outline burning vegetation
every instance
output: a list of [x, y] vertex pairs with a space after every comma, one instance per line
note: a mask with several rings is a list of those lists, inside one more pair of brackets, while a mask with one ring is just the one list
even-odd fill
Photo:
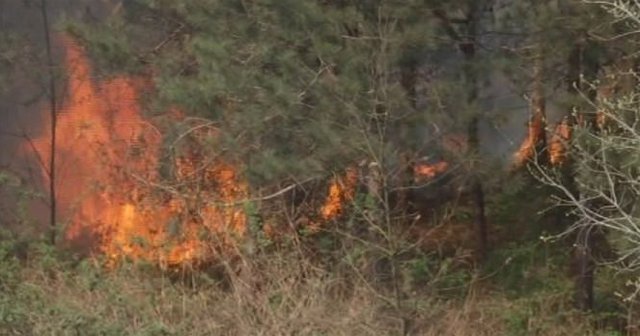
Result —
[[[173, 161], [174, 176], [168, 181], [159, 174], [162, 134], [152, 121], [144, 118], [139, 103], [139, 83], [133, 78], [122, 76], [103, 81], [92, 80], [90, 63], [82, 47], [69, 38], [63, 38], [66, 54], [66, 66], [68, 73], [68, 94], [57, 120], [56, 161], [56, 196], [64, 219], [68, 220], [65, 236], [69, 242], [93, 240], [93, 249], [103, 253], [112, 261], [124, 258], [143, 260], [168, 266], [199, 261], [212, 256], [211, 248], [202, 238], [214, 233], [223, 245], [231, 242], [233, 238], [243, 236], [245, 231], [245, 216], [237, 203], [247, 196], [247, 186], [233, 165], [221, 162], [203, 163], [203, 157], [198, 151], [198, 141], [211, 135], [201, 127], [189, 134], [195, 144], [183, 154], [176, 155]], [[48, 164], [51, 154], [49, 125], [33, 143], [40, 159], [43, 179], [50, 179]]]
[[[178, 137], [184, 143], [174, 156], [170, 156], [170, 177], [160, 173], [166, 157], [163, 151], [164, 135], [159, 120], [149, 120], [143, 116], [139, 95], [143, 81], [121, 75], [104, 81], [92, 78], [91, 64], [82, 47], [69, 37], [62, 37], [65, 50], [65, 61], [68, 77], [68, 93], [57, 119], [55, 152], [56, 158], [56, 199], [61, 212], [59, 216], [67, 221], [64, 235], [67, 242], [85, 244], [89, 242], [93, 251], [106, 255], [112, 265], [123, 258], [145, 261], [167, 267], [201, 262], [215, 257], [216, 249], [230, 246], [246, 234], [246, 218], [241, 206], [248, 197], [248, 186], [235, 165], [217, 160], [207, 161], [207, 157], [215, 157], [204, 152], [204, 144], [217, 136], [218, 131], [207, 124], [189, 125], [188, 130]], [[330, 221], [343, 214], [347, 203], [353, 201], [358, 181], [358, 170], [350, 167], [342, 176], [336, 176], [331, 181], [326, 198], [319, 210], [320, 222]], [[49, 124], [43, 126], [43, 132], [25, 150], [36, 149], [43, 179], [49, 181], [51, 146], [51, 128]], [[167, 114], [173, 123], [188, 123], [182, 112], [176, 110]], [[319, 229], [320, 224], [311, 224], [310, 229]]]
[[522, 166], [539, 154], [536, 151], [540, 149], [540, 145], [546, 137], [544, 123], [544, 119], [539, 115], [534, 115], [527, 125], [527, 133], [526, 137], [521, 145], [514, 155], [515, 165], [518, 167]]
[[428, 180], [433, 178], [445, 172], [449, 167], [448, 162], [444, 161], [439, 161], [433, 164], [423, 163], [419, 163], [413, 166], [413, 171], [414, 175], [417, 180]]
[[[547, 135], [544, 129], [542, 121], [535, 118], [529, 123], [527, 136], [519, 148], [514, 155], [514, 167], [522, 167], [528, 162], [534, 159], [536, 156], [543, 155], [552, 166], [558, 166], [563, 164], [566, 158], [567, 144], [571, 137], [572, 130], [567, 118], [563, 119], [560, 123], [556, 125], [548, 140], [546, 140]], [[536, 145], [546, 142], [546, 148]]]
[[560, 165], [565, 162], [567, 149], [566, 146], [571, 137], [572, 131], [568, 118], [564, 118], [555, 128], [552, 136], [549, 143], [549, 158], [550, 164], [556, 166]]
[[338, 176], [334, 177], [329, 187], [328, 194], [323, 205], [320, 210], [320, 215], [322, 219], [326, 221], [337, 218], [337, 217], [344, 212], [344, 208], [347, 203], [353, 200], [358, 182], [358, 171], [352, 167], [347, 169], [344, 175], [340, 177]]
[[[117, 76], [103, 80], [92, 78], [91, 64], [83, 48], [70, 38], [63, 37], [68, 83], [68, 92], [57, 121], [56, 160], [56, 195], [61, 219], [67, 221], [65, 237], [68, 242], [90, 242], [92, 250], [106, 255], [112, 263], [124, 258], [147, 261], [169, 267], [196, 263], [213, 258], [223, 248], [231, 246], [246, 234], [246, 218], [241, 206], [249, 197], [249, 187], [236, 165], [209, 157], [219, 157], [204, 151], [205, 143], [215, 142], [220, 132], [208, 124], [186, 118], [179, 110], [171, 111], [161, 118], [148, 119], [143, 116], [139, 94], [145, 86], [142, 80], [126, 76]], [[310, 231], [315, 232], [325, 223], [343, 215], [348, 203], [353, 201], [359, 181], [359, 170], [352, 167], [331, 180], [326, 197], [317, 212], [318, 220], [309, 224]], [[43, 132], [32, 144], [38, 155], [43, 179], [48, 181], [50, 168], [47, 163], [52, 155], [50, 125], [44, 125]], [[419, 162], [412, 166], [414, 181], [431, 180], [450, 169], [447, 161], [428, 162]], [[171, 122], [184, 124], [188, 130], [178, 136], [180, 144], [170, 144], [172, 155], [166, 155], [166, 132], [161, 126], [163, 118], [169, 118]], [[517, 154], [521, 161], [531, 156], [533, 146], [539, 139], [542, 120], [533, 119], [529, 127], [529, 136]], [[561, 161], [561, 139], [568, 139], [569, 126], [564, 124], [550, 143], [553, 164]]]

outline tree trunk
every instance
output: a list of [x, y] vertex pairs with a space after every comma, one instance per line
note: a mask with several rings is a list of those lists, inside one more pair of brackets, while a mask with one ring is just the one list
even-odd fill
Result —
[[593, 236], [588, 228], [584, 228], [579, 231], [573, 253], [574, 262], [575, 264], [577, 273], [575, 285], [575, 298], [577, 308], [584, 311], [592, 310], [594, 302], [594, 277], [595, 265], [592, 258], [593, 244]]
[[49, 171], [50, 215], [49, 221], [50, 229], [49, 240], [52, 245], [56, 243], [56, 219], [57, 215], [56, 192], [56, 140], [57, 118], [56, 86], [54, 72], [54, 65], [50, 33], [50, 26], [48, 17], [47, 0], [41, 0], [41, 12], [43, 23], [43, 31], [45, 36], [47, 64], [48, 70], [48, 91], [50, 110], [51, 129]]
[[467, 130], [467, 135], [468, 155], [472, 163], [469, 170], [471, 183], [470, 184], [471, 192], [475, 210], [474, 223], [477, 240], [477, 254], [479, 261], [485, 258], [487, 251], [488, 232], [485, 211], [485, 200], [484, 189], [480, 178], [475, 170], [475, 162], [478, 158], [479, 154], [479, 140], [478, 135], [479, 113], [475, 109], [478, 93], [478, 76], [474, 64], [476, 60], [477, 24], [484, 8], [488, 5], [488, 1], [473, 1], [470, 5], [465, 22], [465, 30], [463, 35], [458, 34], [451, 21], [442, 9], [435, 9], [432, 11], [434, 16], [441, 21], [443, 28], [450, 38], [458, 43], [458, 48], [464, 56], [465, 62], [463, 71], [468, 89], [466, 98], [467, 104], [471, 109], [471, 115]]
[[[475, 109], [478, 93], [478, 75], [474, 63], [476, 59], [477, 26], [482, 7], [482, 5], [475, 2], [470, 9], [467, 17], [466, 36], [459, 45], [459, 48], [465, 56], [464, 74], [468, 85], [467, 100], [467, 104], [472, 108], [471, 115], [467, 130], [468, 148], [470, 159], [475, 163], [479, 155], [479, 138], [478, 134], [479, 114]], [[485, 198], [483, 185], [480, 178], [475, 170], [475, 164], [472, 164], [470, 172], [471, 174], [471, 190], [475, 211], [475, 218], [474, 223], [477, 239], [477, 255], [479, 260], [483, 260], [486, 256], [487, 252], [488, 238], [488, 232], [485, 211]]]
[[530, 102], [531, 117], [528, 123], [527, 132], [527, 136], [516, 154], [516, 166], [521, 167], [532, 161], [537, 165], [545, 166], [549, 161], [549, 150], [547, 150], [546, 129], [546, 108], [543, 78], [544, 70], [544, 61], [542, 55], [542, 51], [539, 51], [534, 60], [533, 73]]
[[547, 165], [548, 161], [548, 156], [546, 136], [546, 104], [544, 88], [544, 58], [541, 50], [535, 58], [534, 63], [533, 86], [531, 99], [532, 115], [531, 128], [533, 144], [535, 150], [536, 160], [539, 164]]
[[[576, 267], [577, 273], [575, 277], [575, 301], [577, 308], [584, 311], [588, 311], [593, 309], [594, 297], [594, 279], [595, 265], [592, 257], [594, 236], [594, 232], [588, 222], [584, 225], [581, 225], [577, 233], [576, 241], [572, 255], [573, 263]], [[587, 54], [593, 46], [589, 44], [586, 37], [576, 45], [569, 58], [569, 85], [568, 89], [570, 93], [577, 96], [581, 94], [587, 96], [590, 101], [594, 102], [596, 98], [596, 92], [587, 83], [596, 79], [598, 71], [598, 67], [597, 60]], [[582, 122], [593, 132], [599, 132], [595, 115], [595, 113], [581, 113]], [[564, 179], [568, 182], [576, 197], [578, 198], [579, 192], [572, 173], [573, 169], [565, 169]], [[573, 119], [574, 124], [580, 121]]]

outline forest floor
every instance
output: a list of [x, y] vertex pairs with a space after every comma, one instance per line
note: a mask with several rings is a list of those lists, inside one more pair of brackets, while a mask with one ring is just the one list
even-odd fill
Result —
[[[401, 335], [632, 335], [638, 332], [634, 325], [636, 307], [622, 299], [625, 281], [607, 268], [599, 268], [595, 280], [595, 306], [593, 312], [586, 313], [575, 310], [573, 302], [573, 280], [569, 265], [570, 250], [566, 241], [547, 241], [531, 238], [552, 234], [556, 225], [554, 212], [539, 213], [534, 210], [543, 208], [527, 199], [540, 199], [539, 195], [521, 190], [515, 193], [502, 193], [489, 200], [493, 238], [491, 251], [481, 266], [468, 258], [468, 249], [460, 235], [468, 220], [462, 207], [451, 220], [459, 225], [433, 226], [422, 243], [440, 248], [422, 248], [422, 252], [398, 259], [394, 277], [381, 276], [376, 268], [385, 263], [374, 262], [372, 268], [356, 266], [354, 255], [307, 255], [294, 248], [283, 247], [267, 249], [259, 253], [223, 261], [214, 266], [165, 270], [147, 263], [122, 262], [118, 267], [105, 267], [101, 258], [79, 258], [43, 243], [23, 243], [8, 238], [0, 241], [0, 335]], [[378, 276], [369, 277], [368, 268]]]

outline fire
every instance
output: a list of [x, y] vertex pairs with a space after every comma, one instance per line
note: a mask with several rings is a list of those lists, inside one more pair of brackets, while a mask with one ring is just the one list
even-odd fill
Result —
[[413, 167], [414, 172], [414, 176], [419, 179], [431, 179], [435, 177], [439, 174], [445, 172], [449, 168], [449, 164], [445, 161], [440, 161], [434, 164], [422, 163], [418, 164]]
[[355, 194], [358, 178], [358, 171], [354, 168], [348, 168], [343, 177], [334, 177], [329, 188], [328, 194], [323, 205], [320, 210], [321, 218], [326, 221], [333, 219], [339, 216], [344, 210], [345, 203], [352, 200]]
[[535, 114], [533, 118], [529, 121], [527, 129], [527, 136], [524, 141], [514, 155], [514, 159], [516, 167], [522, 166], [526, 163], [531, 160], [537, 155], [536, 148], [546, 137], [544, 126], [544, 119], [541, 114]]
[[[337, 218], [344, 213], [345, 207], [348, 203], [353, 200], [356, 192], [358, 181], [358, 170], [350, 166], [342, 176], [335, 176], [332, 180], [329, 186], [328, 193], [323, 204], [320, 209], [319, 214], [323, 223]], [[449, 168], [449, 163], [445, 161], [440, 161], [433, 164], [420, 163], [413, 166], [414, 178], [420, 180], [431, 179], [444, 172]], [[309, 229], [313, 232], [317, 232], [320, 228], [321, 223], [315, 222], [310, 222]]]
[[566, 156], [566, 146], [571, 137], [572, 131], [571, 127], [567, 118], [564, 118], [562, 122], [557, 125], [551, 138], [549, 145], [549, 157], [551, 165], [555, 166], [560, 165], [565, 162]]
[[[220, 238], [221, 243], [231, 243], [233, 237], [242, 237], [245, 232], [245, 218], [238, 203], [247, 197], [248, 187], [238, 174], [234, 166], [223, 162], [204, 163], [204, 155], [197, 149], [202, 146], [202, 139], [212, 135], [203, 126], [189, 135], [192, 144], [185, 154], [178, 155], [172, 164], [175, 172], [173, 178], [161, 177], [159, 173], [163, 136], [153, 122], [144, 118], [139, 103], [139, 81], [122, 75], [102, 82], [91, 79], [91, 65], [83, 49], [71, 39], [66, 37], [62, 40], [66, 53], [65, 61], [68, 74], [68, 94], [57, 120], [56, 161], [56, 193], [62, 216], [69, 221], [65, 236], [69, 242], [93, 237], [98, 243], [97, 249], [113, 260], [128, 258], [169, 265], [197, 262], [212, 255], [203, 237], [206, 233]], [[34, 147], [45, 164], [50, 159], [50, 127], [46, 124], [42, 135], [34, 141]], [[42, 178], [48, 179], [49, 166], [42, 164]]]
[[[566, 145], [571, 137], [571, 127], [566, 117], [563, 121], [557, 124], [553, 132], [547, 145], [549, 163], [553, 166], [561, 165], [565, 161], [566, 153]], [[520, 167], [530, 160], [536, 155], [535, 150], [536, 144], [540, 143], [546, 137], [541, 120], [539, 121], [534, 118], [529, 125], [528, 132], [528, 136], [514, 155], [515, 167]], [[542, 132], [539, 131], [542, 127]]]

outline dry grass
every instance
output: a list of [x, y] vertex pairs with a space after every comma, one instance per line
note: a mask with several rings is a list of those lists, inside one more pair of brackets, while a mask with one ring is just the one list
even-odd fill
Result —
[[125, 265], [116, 270], [108, 271], [87, 261], [75, 266], [63, 265], [53, 259], [15, 268], [14, 281], [7, 277], [0, 278], [6, 301], [0, 300], [0, 334], [5, 335], [404, 335], [591, 335], [588, 321], [564, 306], [565, 298], [541, 297], [537, 299], [509, 300], [499, 293], [483, 291], [481, 284], [469, 285], [467, 294], [461, 297], [445, 299], [424, 288], [415, 288], [398, 301], [393, 299], [392, 292], [366, 282], [361, 274], [331, 271], [315, 266], [292, 252], [235, 261], [224, 278], [202, 272], [165, 274], [152, 267]]

